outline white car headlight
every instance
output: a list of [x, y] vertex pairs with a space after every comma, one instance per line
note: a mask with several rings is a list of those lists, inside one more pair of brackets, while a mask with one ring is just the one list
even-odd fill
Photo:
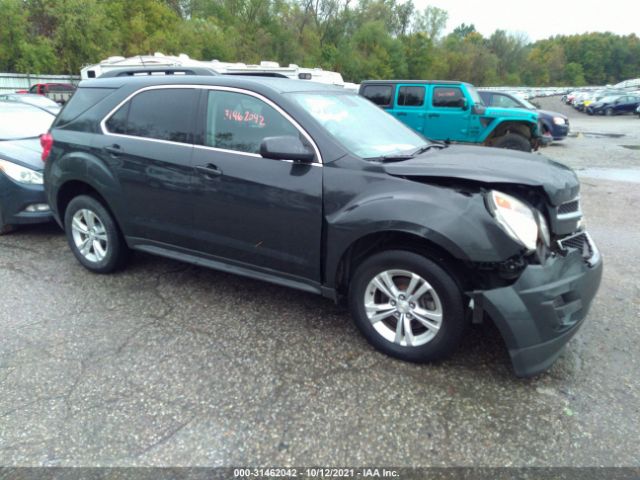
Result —
[[564, 118], [562, 117], [554, 116], [553, 119], [554, 124], [559, 125], [564, 125], [566, 122]]
[[490, 211], [505, 231], [515, 240], [521, 243], [530, 252], [536, 249], [537, 241], [539, 234], [539, 229], [535, 211], [521, 201], [514, 197], [492, 189], [488, 196], [488, 206]]
[[43, 177], [41, 173], [5, 160], [0, 160], [0, 171], [4, 172], [9, 177], [15, 181], [23, 184], [42, 185], [43, 183]]

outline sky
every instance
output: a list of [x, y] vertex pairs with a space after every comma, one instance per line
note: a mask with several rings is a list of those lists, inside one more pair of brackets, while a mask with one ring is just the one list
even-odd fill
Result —
[[640, 37], [640, 0], [550, 0], [543, 1], [501, 0], [414, 0], [417, 9], [422, 10], [428, 5], [436, 6], [447, 11], [449, 16], [445, 33], [449, 33], [461, 23], [474, 24], [477, 30], [486, 37], [491, 35], [497, 28], [515, 33], [525, 33], [531, 41], [547, 38], [554, 35], [563, 34], [568, 35], [595, 31], [599, 32], [610, 31], [617, 34], [626, 35], [634, 33]]

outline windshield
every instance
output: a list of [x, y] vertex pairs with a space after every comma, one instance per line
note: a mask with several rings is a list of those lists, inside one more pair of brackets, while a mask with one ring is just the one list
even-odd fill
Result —
[[473, 102], [477, 105], [485, 105], [483, 101], [475, 87], [471, 85], [467, 84], [467, 89], [472, 98]]
[[608, 97], [603, 97], [600, 101], [603, 103], [612, 103], [614, 102], [619, 98], [621, 97], [617, 96], [606, 96]]
[[48, 131], [55, 117], [51, 113], [31, 107], [24, 106], [24, 108], [6, 108], [0, 107], [0, 140], [8, 140], [37, 137], [42, 134]]
[[521, 97], [518, 97], [518, 99], [522, 105], [523, 104], [527, 109], [533, 110], [537, 110], [537, 107], [531, 103], [527, 100]]
[[290, 94], [293, 99], [311, 115], [334, 137], [353, 154], [363, 158], [377, 158], [393, 155], [410, 153], [428, 144], [424, 138], [366, 99], [357, 95], [325, 93], [313, 93], [305, 92]]

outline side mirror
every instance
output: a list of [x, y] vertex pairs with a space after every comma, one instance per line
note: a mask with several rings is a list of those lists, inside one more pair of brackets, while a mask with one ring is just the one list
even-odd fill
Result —
[[307, 163], [313, 162], [315, 156], [315, 152], [303, 143], [299, 137], [295, 136], [275, 136], [264, 138], [260, 146], [260, 155], [265, 158], [279, 160], [289, 160]]
[[484, 105], [478, 104], [474, 104], [472, 108], [472, 113], [478, 115], [482, 115], [484, 114], [486, 110], [486, 106]]

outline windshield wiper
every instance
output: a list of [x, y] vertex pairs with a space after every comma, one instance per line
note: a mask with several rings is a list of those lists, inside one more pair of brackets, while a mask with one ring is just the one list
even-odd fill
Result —
[[389, 161], [399, 161], [411, 159], [433, 148], [446, 148], [446, 144], [437, 143], [433, 142], [435, 143], [426, 144], [420, 147], [416, 150], [410, 153], [400, 153], [384, 155], [376, 158], [377, 160], [382, 162]]

